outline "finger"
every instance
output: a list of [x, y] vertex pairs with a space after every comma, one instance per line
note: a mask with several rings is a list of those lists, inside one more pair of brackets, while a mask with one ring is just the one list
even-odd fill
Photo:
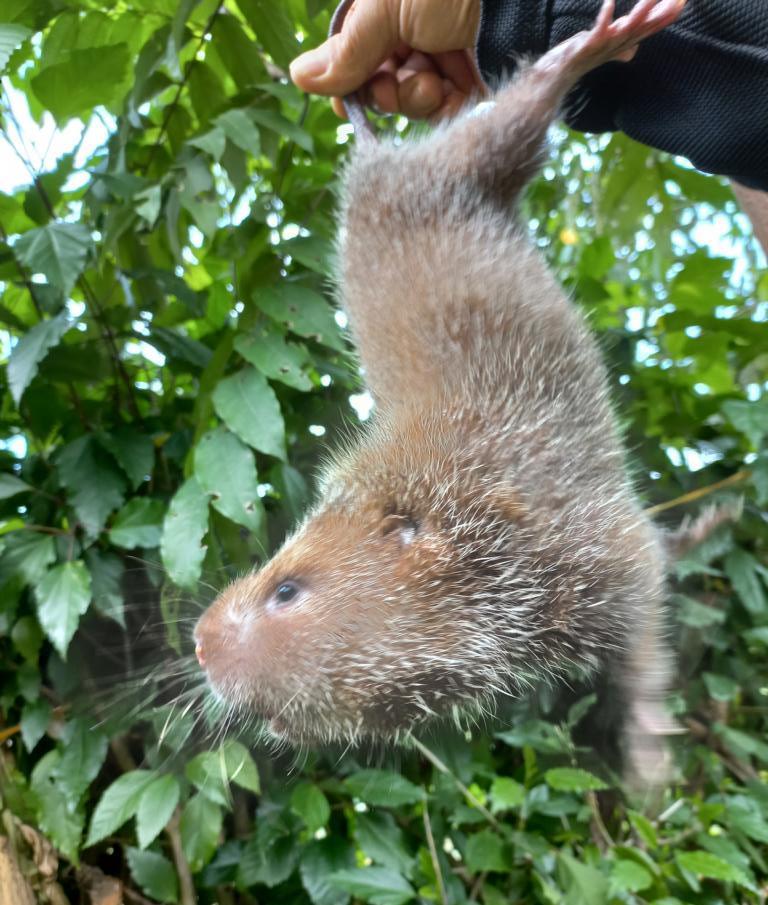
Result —
[[379, 71], [368, 84], [365, 96], [366, 104], [378, 111], [385, 114], [392, 114], [400, 112], [400, 104], [398, 92], [398, 83], [396, 78], [393, 74]]
[[318, 47], [301, 55], [291, 63], [290, 70], [292, 80], [301, 90], [324, 95], [343, 96], [357, 89], [371, 77], [378, 67], [399, 46], [398, 25], [394, 4], [381, 2], [377, 0], [357, 0], [345, 19], [341, 33], [331, 37]]
[[442, 107], [444, 99], [443, 81], [435, 71], [425, 71], [414, 74], [398, 84], [399, 109], [401, 113], [410, 118], [421, 119], [431, 116]]
[[460, 50], [433, 54], [432, 58], [437, 69], [443, 77], [447, 79], [454, 85], [456, 90], [467, 96], [484, 94], [486, 89], [470, 53], [464, 50]]

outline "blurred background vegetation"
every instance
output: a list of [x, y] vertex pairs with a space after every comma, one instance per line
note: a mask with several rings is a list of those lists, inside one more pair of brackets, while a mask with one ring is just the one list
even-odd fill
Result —
[[670, 631], [681, 660], [671, 705], [688, 732], [674, 742], [679, 780], [653, 803], [627, 797], [582, 767], [570, 734], [591, 703], [575, 704], [564, 721], [549, 718], [545, 697], [493, 734], [431, 740], [417, 752], [378, 755], [272, 752], [209, 713], [189, 650], [194, 616], [226, 581], [271, 552], [311, 499], [313, 473], [324, 448], [370, 412], [329, 292], [336, 173], [351, 138], [324, 101], [300, 96], [284, 75], [301, 42], [320, 42], [331, 14], [326, 0], [133, 0], [111, 4], [68, 0], [3, 0], [0, 12], [0, 293], [0, 897], [5, 905], [147, 903], [485, 903], [764, 903], [768, 894], [768, 520], [768, 278], [764, 259], [726, 184], [624, 139], [555, 133], [553, 158], [527, 196], [524, 214], [539, 245], [601, 338], [639, 492], [664, 524], [674, 525], [705, 502], [743, 495], [744, 515], [677, 566], [670, 592]]

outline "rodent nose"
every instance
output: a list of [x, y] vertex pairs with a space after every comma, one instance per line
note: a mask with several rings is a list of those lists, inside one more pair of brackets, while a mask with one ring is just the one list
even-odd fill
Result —
[[202, 643], [198, 641], [195, 647], [195, 653], [200, 666], [204, 668], [206, 664]]

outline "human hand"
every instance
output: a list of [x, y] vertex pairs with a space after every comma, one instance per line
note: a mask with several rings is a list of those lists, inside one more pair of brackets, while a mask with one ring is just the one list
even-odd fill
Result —
[[412, 118], [441, 118], [456, 113], [471, 96], [483, 91], [483, 85], [472, 56], [480, 17], [480, 0], [356, 0], [345, 19], [341, 32], [294, 60], [290, 68], [293, 82], [304, 91], [334, 97], [333, 107], [340, 116], [344, 115], [341, 97], [358, 90], [366, 104], [384, 113], [400, 113]]

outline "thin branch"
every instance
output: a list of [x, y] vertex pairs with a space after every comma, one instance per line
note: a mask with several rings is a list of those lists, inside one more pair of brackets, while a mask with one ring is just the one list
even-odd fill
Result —
[[748, 469], [742, 469], [722, 480], [714, 483], [691, 491], [677, 498], [654, 505], [645, 510], [646, 514], [653, 515], [686, 504], [707, 496], [717, 491], [742, 482], [750, 478], [753, 473]]
[[426, 797], [423, 803], [423, 818], [427, 843], [435, 874], [441, 905], [448, 905], [448, 899], [440, 865], [431, 824]]
[[182, 846], [179, 826], [180, 822], [180, 811], [178, 807], [166, 828], [172, 851], [174, 861], [179, 878], [180, 894], [179, 905], [196, 905], [197, 901], [191, 871]]
[[494, 828], [500, 829], [500, 824], [493, 815], [478, 799], [469, 789], [450, 769], [447, 765], [420, 741], [411, 735], [410, 740], [420, 753], [439, 771], [450, 777], [456, 786], [462, 793], [470, 804], [478, 810]]
[[214, 10], [204, 28], [191, 59], [188, 63], [174, 95], [167, 107], [160, 127], [160, 131], [156, 140], [150, 149], [148, 159], [142, 168], [145, 174], [149, 169], [156, 153], [165, 138], [168, 126], [181, 98], [182, 93], [188, 82], [191, 73], [197, 61], [197, 56], [211, 32], [216, 20], [223, 10], [223, 4], [219, 4]]

